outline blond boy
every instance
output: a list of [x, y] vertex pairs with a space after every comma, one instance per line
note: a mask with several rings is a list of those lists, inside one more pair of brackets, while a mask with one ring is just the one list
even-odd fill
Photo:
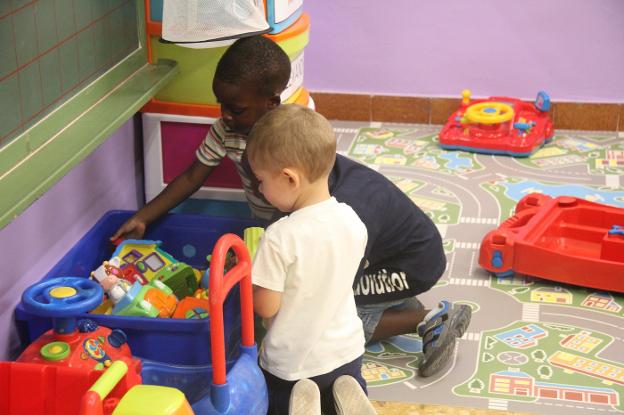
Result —
[[270, 413], [287, 414], [292, 387], [301, 379], [311, 379], [319, 388], [324, 413], [333, 413], [335, 407], [341, 413], [367, 413], [346, 404], [341, 399], [341, 391], [332, 387], [337, 379], [346, 374], [357, 381], [337, 384], [360, 385], [358, 405], [370, 406], [365, 397], [366, 386], [361, 374], [361, 361], [364, 350], [364, 333], [361, 321], [358, 317], [352, 289], [353, 278], [361, 264], [367, 240], [367, 229], [355, 212], [346, 204], [337, 202], [329, 193], [328, 177], [335, 161], [336, 141], [330, 123], [312, 110], [294, 105], [277, 107], [259, 120], [251, 131], [247, 146], [247, 153], [252, 170], [259, 182], [259, 190], [272, 205], [289, 214], [267, 228], [255, 258], [252, 273], [254, 288], [254, 308], [257, 314], [268, 320], [267, 332], [261, 347], [259, 360], [269, 387]]

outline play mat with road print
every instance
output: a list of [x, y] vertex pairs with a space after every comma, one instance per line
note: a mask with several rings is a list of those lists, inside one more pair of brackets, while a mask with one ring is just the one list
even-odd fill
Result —
[[371, 399], [402, 401], [539, 413], [577, 415], [592, 413], [624, 413], [624, 296], [553, 283], [521, 275], [503, 279], [493, 278], [477, 264], [479, 245], [483, 236], [512, 214], [516, 202], [528, 193], [539, 192], [552, 196], [568, 195], [624, 208], [624, 140], [615, 133], [557, 131], [553, 141], [528, 158], [517, 158], [441, 150], [437, 144], [438, 127], [432, 126], [332, 122], [338, 137], [338, 152], [367, 164], [388, 177], [435, 221], [443, 237], [448, 263], [444, 276], [434, 288], [419, 298], [431, 309], [440, 298], [466, 304], [473, 308], [472, 324], [456, 346], [457, 354], [444, 372], [426, 379], [418, 376], [421, 342], [417, 335], [399, 336], [368, 346], [362, 371], [368, 383]]

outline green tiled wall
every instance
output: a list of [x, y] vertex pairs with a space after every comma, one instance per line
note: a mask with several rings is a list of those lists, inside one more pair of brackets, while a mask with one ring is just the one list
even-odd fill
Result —
[[113, 66], [138, 47], [136, 0], [0, 0], [0, 145], [24, 131], [61, 103]]

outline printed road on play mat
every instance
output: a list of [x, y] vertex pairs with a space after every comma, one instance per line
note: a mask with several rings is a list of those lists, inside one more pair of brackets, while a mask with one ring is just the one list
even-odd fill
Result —
[[401, 401], [540, 413], [576, 415], [592, 413], [624, 413], [624, 296], [557, 284], [520, 275], [504, 279], [494, 278], [478, 266], [478, 249], [483, 236], [512, 214], [517, 201], [528, 193], [539, 192], [552, 196], [569, 195], [624, 208], [624, 141], [612, 132], [600, 133], [557, 131], [554, 140], [529, 158], [517, 158], [441, 150], [437, 144], [437, 126], [345, 122], [332, 122], [338, 137], [338, 152], [365, 163], [388, 177], [434, 220], [443, 236], [448, 262], [447, 270], [438, 285], [419, 298], [431, 309], [440, 298], [470, 305], [473, 310], [472, 322], [466, 334], [458, 340], [456, 357], [444, 372], [429, 378], [419, 378], [417, 369], [422, 347], [418, 335], [399, 336], [368, 346], [363, 368], [371, 399]]

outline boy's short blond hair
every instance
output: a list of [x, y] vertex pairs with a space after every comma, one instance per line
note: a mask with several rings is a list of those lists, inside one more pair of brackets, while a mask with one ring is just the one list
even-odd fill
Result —
[[330, 123], [321, 115], [308, 108], [293, 104], [280, 106], [266, 113], [254, 126], [249, 135], [247, 146], [247, 154], [250, 161], [261, 168], [276, 171], [284, 168], [293, 167], [302, 169], [308, 180], [312, 182], [329, 173], [335, 161], [336, 153], [336, 138]]

